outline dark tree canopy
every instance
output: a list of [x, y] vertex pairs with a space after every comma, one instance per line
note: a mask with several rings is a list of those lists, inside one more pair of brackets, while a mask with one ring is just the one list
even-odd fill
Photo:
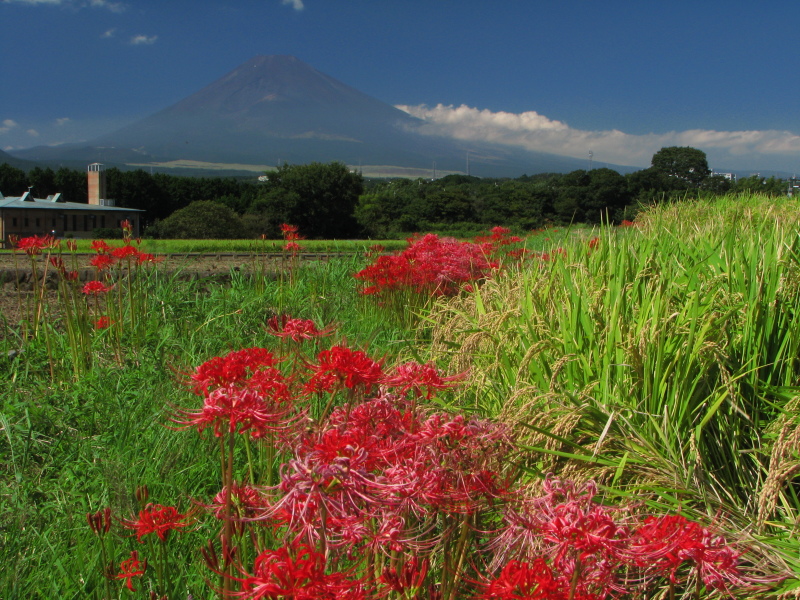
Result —
[[277, 228], [282, 223], [289, 223], [298, 226], [302, 235], [311, 238], [346, 238], [358, 234], [358, 225], [354, 216], [355, 208], [359, 197], [363, 192], [363, 177], [359, 174], [352, 172], [342, 163], [335, 162], [326, 164], [314, 163], [303, 165], [284, 165], [267, 175], [268, 179], [251, 207], [251, 211], [265, 215], [270, 220], [271, 230], [266, 234], [277, 237]]
[[156, 225], [154, 229], [158, 237], [172, 239], [230, 239], [243, 237], [244, 229], [242, 221], [238, 215], [226, 205], [211, 201], [196, 201], [174, 213]]
[[685, 182], [688, 187], [698, 187], [711, 174], [705, 153], [698, 149], [690, 147], [680, 147], [674, 146], [663, 148], [654, 154], [651, 163], [652, 167], [663, 174]]

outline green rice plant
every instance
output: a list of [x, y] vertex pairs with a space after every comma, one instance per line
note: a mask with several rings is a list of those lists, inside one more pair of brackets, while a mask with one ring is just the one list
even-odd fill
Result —
[[[761, 508], [761, 521], [795, 522], [800, 507], [789, 479], [771, 475], [770, 455], [775, 437], [783, 440], [784, 469], [797, 467], [796, 458], [788, 458], [787, 442], [794, 434], [794, 425], [786, 422], [787, 406], [798, 390], [800, 329], [800, 246], [796, 226], [800, 216], [797, 204], [784, 201], [777, 207], [760, 198], [725, 198], [718, 205], [710, 202], [684, 203], [650, 210], [635, 230], [604, 229], [594, 250], [583, 241], [565, 244], [565, 255], [489, 281], [470, 295], [440, 303], [428, 319], [435, 352], [459, 371], [470, 367], [472, 386], [459, 401], [484, 414], [507, 420], [528, 432], [525, 444], [532, 452], [528, 466], [532, 473], [556, 472], [567, 477], [596, 479], [620, 494], [634, 494], [655, 503], [713, 515], [724, 507], [735, 529], [753, 531]], [[768, 508], [762, 492], [770, 481], [772, 500], [781, 510]]]

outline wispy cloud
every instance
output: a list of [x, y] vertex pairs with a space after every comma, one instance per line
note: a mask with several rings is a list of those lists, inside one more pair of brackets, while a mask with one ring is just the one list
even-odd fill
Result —
[[128, 6], [124, 3], [110, 0], [20, 0], [0, 0], [3, 3], [9, 4], [14, 3], [32, 6], [43, 5], [61, 5], [76, 8], [81, 8], [88, 7], [105, 9], [117, 13], [124, 12]]
[[4, 119], [0, 125], [0, 134], [6, 133], [14, 128], [18, 127], [18, 123], [11, 119]]
[[158, 37], [157, 35], [149, 36], [140, 34], [140, 35], [133, 36], [130, 40], [130, 45], [152, 45], [157, 41]]
[[71, 121], [71, 119], [67, 117], [63, 117], [65, 118], [59, 118], [55, 120], [55, 122], [56, 126], [60, 127], [65, 125]]
[[40, 134], [39, 133], [36, 129], [29, 129], [25, 131], [29, 136], [34, 137], [39, 137]]
[[641, 135], [628, 134], [618, 130], [590, 131], [574, 129], [564, 122], [550, 119], [533, 111], [520, 113], [494, 112], [462, 105], [457, 107], [440, 104], [434, 107], [397, 105], [400, 109], [423, 120], [420, 132], [432, 135], [448, 136], [467, 141], [484, 141], [521, 147], [525, 149], [583, 158], [590, 151], [603, 162], [637, 166], [649, 165], [653, 154], [664, 146], [693, 146], [713, 154], [716, 161], [754, 155], [783, 155], [800, 161], [800, 136], [787, 131], [765, 130], [741, 131], [690, 130]]
[[99, 37], [106, 39], [114, 37], [114, 36], [116, 32], [116, 28], [112, 28], [107, 30]]
[[113, 1], [107, 0], [90, 0], [90, 6], [96, 8], [103, 8], [116, 13], [120, 13], [126, 11], [127, 5], [122, 2]]
[[282, 5], [290, 5], [297, 11], [301, 11], [304, 9], [304, 5], [303, 0], [282, 0]]

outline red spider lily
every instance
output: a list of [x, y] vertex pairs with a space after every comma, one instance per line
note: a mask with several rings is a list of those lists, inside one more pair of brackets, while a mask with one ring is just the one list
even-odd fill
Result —
[[15, 250], [21, 250], [30, 256], [41, 254], [42, 250], [56, 248], [59, 242], [52, 235], [47, 235], [45, 236], [34, 236], [22, 238], [17, 241], [15, 246]]
[[544, 554], [551, 559], [551, 567], [558, 576], [564, 576], [580, 594], [594, 593], [603, 597], [609, 593], [623, 591], [617, 580], [617, 572], [622, 566], [622, 555], [630, 538], [628, 529], [615, 522], [611, 515], [611, 510], [592, 501], [598, 489], [592, 481], [579, 489], [573, 482], [549, 478], [544, 483], [546, 494], [541, 498], [525, 499], [507, 505], [505, 519], [508, 524], [489, 545], [498, 551], [493, 562], [495, 567], [506, 559], [529, 560]]
[[117, 259], [128, 259], [133, 257], [137, 257], [139, 253], [138, 249], [130, 245], [127, 244], [120, 247], [113, 248], [111, 251], [112, 256]]
[[335, 408], [321, 429], [301, 435], [295, 447], [295, 457], [283, 466], [280, 487], [284, 495], [268, 512], [281, 520], [298, 538], [323, 541], [326, 547], [346, 547], [350, 551], [359, 544], [381, 551], [429, 550], [437, 541], [425, 527], [405, 523], [425, 523], [439, 511], [469, 513], [506, 494], [509, 484], [498, 473], [512, 447], [504, 427], [477, 420], [464, 422], [463, 418], [434, 415], [424, 422], [410, 411], [410, 402], [386, 396], [354, 406]]
[[296, 234], [298, 233], [299, 229], [297, 226], [285, 223], [280, 225], [281, 234], [285, 237], [289, 235]]
[[399, 573], [395, 567], [386, 567], [380, 577], [380, 581], [385, 584], [393, 591], [401, 594], [403, 598], [416, 598], [418, 593], [423, 587], [425, 578], [429, 569], [430, 561], [426, 558], [420, 561], [417, 555], [410, 558], [412, 559], [406, 561], [401, 568]]
[[324, 391], [335, 391], [338, 385], [350, 389], [362, 388], [366, 393], [383, 378], [381, 363], [373, 360], [360, 350], [353, 350], [341, 344], [320, 352], [317, 357], [318, 365], [308, 365], [313, 374], [306, 385], [307, 391], [315, 392]]
[[137, 263], [139, 265], [147, 263], [157, 263], [162, 261], [164, 257], [157, 257], [152, 254], [140, 252], [136, 257]]
[[132, 231], [132, 225], [130, 221], [131, 220], [125, 219], [120, 224], [120, 228], [124, 231], [128, 231], [128, 232]]
[[120, 573], [113, 576], [117, 579], [123, 579], [127, 588], [132, 592], [136, 591], [133, 586], [132, 581], [133, 577], [143, 576], [147, 568], [147, 563], [146, 559], [143, 564], [139, 560], [138, 555], [138, 551], [134, 550], [131, 553], [130, 558], [124, 561], [120, 565]]
[[399, 388], [399, 393], [405, 393], [411, 389], [416, 397], [423, 396], [427, 399], [431, 399], [436, 391], [451, 388], [466, 377], [466, 373], [442, 377], [434, 365], [430, 363], [423, 365], [414, 360], [398, 365], [391, 376], [386, 377], [380, 382], [385, 386]]
[[194, 381], [193, 390], [198, 396], [207, 393], [210, 388], [243, 385], [260, 369], [275, 367], [280, 361], [268, 349], [254, 347], [237, 351], [233, 351], [222, 357], [215, 357], [200, 365], [190, 377]]
[[733, 585], [738, 586], [747, 585], [738, 568], [739, 554], [722, 537], [680, 515], [667, 515], [658, 517], [648, 517], [634, 533], [631, 544], [628, 549], [629, 556], [634, 564], [645, 569], [647, 575], [666, 575], [673, 584], [677, 582], [677, 573], [682, 565], [693, 565], [707, 588], [726, 590]]
[[97, 535], [102, 537], [110, 531], [111, 523], [111, 509], [107, 507], [101, 511], [97, 511], [96, 513], [87, 513], [87, 521], [92, 531]]
[[65, 270], [65, 265], [63, 259], [59, 256], [52, 256], [48, 258], [51, 266], [62, 272]]
[[268, 331], [275, 336], [285, 338], [291, 338], [294, 342], [299, 342], [304, 340], [328, 336], [333, 332], [334, 327], [331, 325], [321, 330], [316, 327], [315, 323], [311, 320], [297, 319], [283, 315], [279, 316], [271, 317], [267, 322]]
[[633, 222], [628, 220], [622, 220], [620, 224], [619, 223], [619, 227], [625, 228], [626, 227], [632, 227], [636, 225], [637, 224]]
[[570, 582], [556, 576], [543, 558], [538, 558], [531, 563], [513, 560], [505, 565], [498, 577], [484, 585], [485, 589], [479, 598], [487, 600], [493, 599], [506, 600], [568, 600], [570, 592]]
[[[259, 515], [268, 505], [268, 500], [255, 488], [247, 484], [239, 484], [234, 482], [231, 486], [230, 497], [233, 518], [253, 518]], [[210, 507], [213, 511], [216, 518], [221, 519], [225, 518], [227, 488], [225, 486], [214, 498]]]
[[302, 543], [290, 548], [282, 547], [276, 550], [265, 550], [256, 557], [252, 575], [243, 572], [244, 577], [233, 578], [241, 583], [241, 591], [231, 593], [232, 596], [255, 600], [265, 599], [274, 600], [282, 599], [307, 600], [362, 600], [366, 599], [363, 583], [359, 580], [349, 580], [344, 573], [325, 574], [325, 556]]
[[100, 329], [105, 329], [109, 328], [112, 324], [112, 322], [109, 317], [104, 315], [95, 321], [94, 325], [95, 329], [102, 330]]
[[111, 290], [111, 287], [107, 286], [101, 282], [94, 280], [86, 283], [81, 290], [83, 294], [90, 295], [97, 295], [104, 294]]
[[301, 245], [294, 241], [288, 241], [283, 247], [284, 251], [295, 253], [301, 251], [302, 249]]
[[419, 293], [438, 295], [452, 295], [457, 293], [465, 283], [483, 279], [491, 272], [493, 265], [486, 259], [485, 250], [481, 245], [456, 240], [451, 238], [440, 238], [434, 234], [428, 234], [422, 237], [410, 239], [408, 247], [402, 253], [389, 256], [380, 256], [375, 262], [356, 274], [355, 277], [369, 284], [360, 292], [364, 294], [377, 294], [389, 291], [406, 289]]
[[62, 276], [65, 280], [70, 281], [77, 281], [79, 278], [79, 272], [77, 271], [63, 271]]
[[71, 252], [76, 252], [78, 247], [76, 240], [72, 240], [71, 239], [66, 241], [67, 249]]
[[90, 249], [95, 252], [99, 254], [106, 254], [110, 253], [112, 249], [104, 240], [100, 239], [101, 240], [94, 240], [91, 242]]
[[588, 247], [591, 251], [595, 249], [599, 246], [600, 242], [600, 238], [598, 237], [594, 237], [588, 241]]
[[110, 254], [99, 254], [90, 259], [90, 265], [96, 267], [100, 272], [114, 265], [116, 261]]
[[136, 520], [122, 520], [122, 524], [127, 528], [135, 530], [138, 541], [141, 543], [144, 536], [153, 533], [163, 542], [165, 542], [170, 531], [179, 529], [187, 526], [189, 524], [185, 520], [188, 515], [179, 513], [175, 507], [156, 504], [148, 504], [145, 508], [139, 512], [139, 518]]
[[197, 411], [178, 410], [180, 417], [171, 420], [185, 427], [197, 427], [200, 432], [211, 426], [215, 436], [220, 437], [225, 433], [244, 432], [249, 431], [252, 438], [262, 438], [268, 431], [283, 431], [298, 416], [291, 417], [292, 408], [288, 387], [276, 373], [273, 380], [260, 382], [258, 389], [229, 387], [217, 388], [205, 396], [203, 407]]

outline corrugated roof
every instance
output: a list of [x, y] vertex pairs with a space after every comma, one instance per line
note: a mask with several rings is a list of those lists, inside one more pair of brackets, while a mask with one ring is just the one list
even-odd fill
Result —
[[97, 211], [99, 210], [112, 212], [127, 211], [144, 212], [143, 210], [123, 207], [116, 207], [69, 202], [64, 202], [59, 200], [60, 193], [56, 197], [49, 199], [43, 199], [23, 200], [24, 197], [4, 197], [0, 196], [0, 209], [7, 208], [32, 209], [53, 210], [86, 210]]

